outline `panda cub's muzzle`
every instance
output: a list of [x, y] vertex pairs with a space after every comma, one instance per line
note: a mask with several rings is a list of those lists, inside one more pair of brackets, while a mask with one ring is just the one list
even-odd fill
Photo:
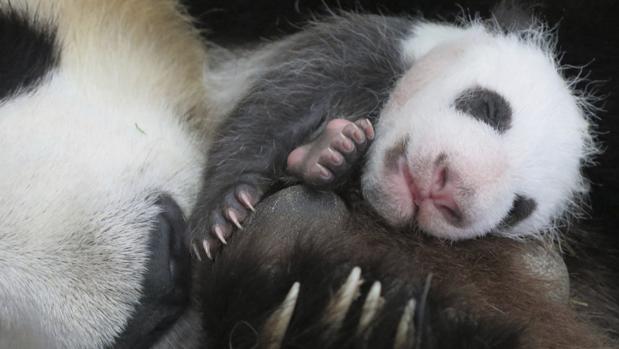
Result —
[[190, 279], [190, 259], [183, 238], [186, 222], [181, 210], [177, 203], [170, 196], [163, 194], [157, 202], [161, 209], [151, 233], [149, 240], [149, 246], [150, 256], [147, 264], [143, 282], [143, 293], [125, 329], [110, 348], [148, 348], [158, 340], [174, 323], [180, 316], [189, 303]]

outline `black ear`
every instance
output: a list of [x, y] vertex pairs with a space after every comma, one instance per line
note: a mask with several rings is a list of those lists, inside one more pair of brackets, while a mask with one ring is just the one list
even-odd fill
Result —
[[499, 29], [506, 32], [512, 32], [524, 30], [531, 27], [537, 20], [533, 10], [539, 6], [531, 1], [521, 0], [501, 0], [491, 11], [491, 17], [495, 22], [498, 28]]

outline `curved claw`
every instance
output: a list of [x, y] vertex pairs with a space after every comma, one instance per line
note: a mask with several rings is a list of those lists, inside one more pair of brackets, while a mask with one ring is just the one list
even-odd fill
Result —
[[242, 192], [239, 194], [239, 198], [243, 205], [251, 211], [255, 213], [256, 211], [253, 205], [252, 204], [248, 194], [244, 192]]
[[298, 297], [300, 288], [300, 282], [295, 282], [290, 289], [281, 305], [267, 320], [263, 332], [269, 334], [269, 337], [261, 340], [265, 345], [266, 348], [271, 349], [279, 349], [281, 346], [283, 341], [291, 319], [294, 312]]
[[193, 252], [195, 256], [199, 262], [202, 262], [202, 259], [199, 251], [197, 246], [195, 242], [192, 242], [191, 244]]
[[218, 239], [225, 245], [227, 245], [227, 242], [224, 236], [223, 230], [222, 230], [221, 226], [217, 225], [215, 225], [213, 229]]
[[398, 326], [395, 338], [394, 349], [414, 348], [416, 343], [415, 326], [414, 317], [417, 303], [416, 303], [415, 299], [410, 299], [407, 303], [405, 307]]
[[375, 281], [372, 285], [369, 292], [363, 305], [358, 327], [357, 330], [357, 334], [360, 335], [368, 329], [375, 317], [381, 309], [384, 304], [384, 300], [381, 296], [382, 285], [379, 281]]
[[208, 258], [212, 260], [213, 259], [212, 256], [210, 249], [210, 246], [207, 240], [202, 240], [202, 245], [205, 252]]
[[228, 217], [233, 224], [240, 230], [244, 229], [243, 228], [236, 213], [233, 209], [228, 209], [227, 213]]
[[332, 301], [328, 304], [323, 321], [328, 326], [325, 334], [325, 338], [334, 338], [333, 334], [339, 331], [349, 309], [355, 299], [359, 294], [359, 289], [362, 283], [361, 276], [361, 267], [354, 267], [345, 282], [333, 297]]

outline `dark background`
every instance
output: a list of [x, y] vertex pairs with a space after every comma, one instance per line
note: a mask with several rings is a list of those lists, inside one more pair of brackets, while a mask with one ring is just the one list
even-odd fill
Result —
[[[566, 0], [562, 1], [536, 1], [536, 13], [552, 25], [559, 23], [559, 49], [565, 53], [561, 63], [578, 66], [587, 65], [590, 80], [600, 82], [595, 84], [597, 94], [605, 96], [604, 111], [599, 113], [598, 130], [599, 138], [606, 152], [597, 157], [598, 166], [586, 169], [586, 175], [593, 182], [591, 201], [591, 217], [583, 223], [586, 227], [603, 233], [619, 246], [619, 235], [616, 231], [619, 223], [619, 123], [619, 0]], [[257, 40], [272, 39], [295, 31], [312, 16], [324, 14], [329, 10], [342, 9], [373, 13], [417, 15], [421, 13], [428, 19], [451, 19], [463, 9], [486, 16], [495, 1], [481, 0], [474, 1], [404, 0], [373, 1], [369, 0], [341, 0], [337, 1], [317, 0], [186, 0], [190, 13], [198, 19], [207, 38], [216, 42], [241, 44]]]

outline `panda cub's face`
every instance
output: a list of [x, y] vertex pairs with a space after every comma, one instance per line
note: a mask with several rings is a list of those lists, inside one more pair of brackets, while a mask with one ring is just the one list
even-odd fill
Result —
[[[404, 53], [415, 62], [397, 84], [381, 116], [362, 182], [364, 195], [373, 206], [389, 223], [398, 226], [413, 224], [435, 236], [454, 240], [470, 238], [493, 232], [513, 236], [534, 234], [551, 227], [553, 220], [562, 214], [575, 194], [585, 191], [580, 171], [581, 162], [587, 153], [589, 126], [568, 84], [559, 74], [551, 54], [540, 45], [514, 36], [491, 33], [479, 24], [466, 29], [444, 28], [438, 36], [435, 29], [421, 25], [404, 45]], [[429, 38], [439, 37], [434, 44], [428, 44]]]

